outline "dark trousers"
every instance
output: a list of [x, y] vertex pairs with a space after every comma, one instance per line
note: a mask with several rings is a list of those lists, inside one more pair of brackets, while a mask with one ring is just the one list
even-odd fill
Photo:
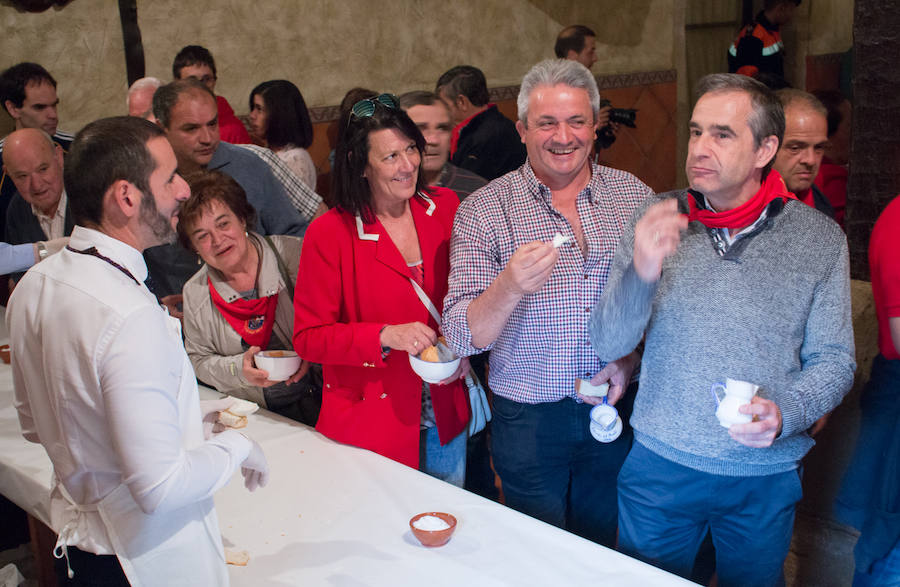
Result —
[[[604, 444], [594, 439], [589, 432], [589, 413], [592, 406], [569, 399], [532, 405], [515, 402], [495, 395], [491, 447], [495, 468], [500, 477], [506, 505], [524, 513], [609, 547], [615, 546], [617, 518], [616, 477], [632, 443], [631, 428], [626, 425], [621, 436], [615, 442]], [[626, 422], [631, 410], [621, 405], [620, 412]], [[625, 395], [633, 402], [633, 389]]]
[[688, 579], [701, 543], [709, 530], [715, 549], [719, 587], [759, 587], [783, 585], [783, 564], [788, 552], [793, 531], [795, 506], [802, 493], [799, 474], [797, 470], [759, 477], [731, 477], [708, 474], [677, 464], [654, 453], [636, 441], [619, 475], [619, 551]]
[[55, 559], [54, 564], [59, 587], [126, 587], [130, 585], [115, 555], [99, 555], [83, 551], [73, 546], [68, 546], [68, 564], [74, 573], [71, 579], [67, 575], [68, 571], [65, 558]]

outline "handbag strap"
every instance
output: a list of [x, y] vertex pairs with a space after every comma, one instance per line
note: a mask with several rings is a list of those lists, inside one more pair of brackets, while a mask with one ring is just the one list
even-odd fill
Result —
[[271, 249], [275, 256], [279, 270], [287, 288], [291, 299], [294, 299], [294, 286], [290, 279], [290, 277], [286, 266], [282, 258], [268, 235], [264, 235], [263, 238]]
[[419, 284], [413, 279], [409, 277], [409, 280], [423, 305], [424, 305], [436, 322], [439, 328], [441, 327], [442, 323], [441, 315], [440, 314], [429, 297]]
[[[440, 328], [442, 324], [442, 320], [440, 315], [433, 303], [426, 293], [422, 288], [414, 279], [410, 278], [410, 282], [422, 303], [433, 317]], [[471, 388], [476, 385], [481, 385], [475, 373], [470, 370], [468, 374], [464, 377], [468, 388]]]

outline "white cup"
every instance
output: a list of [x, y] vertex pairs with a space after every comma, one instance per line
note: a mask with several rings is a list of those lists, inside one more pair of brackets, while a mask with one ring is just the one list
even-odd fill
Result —
[[[748, 423], [752, 421], [752, 415], [739, 412], [739, 407], [750, 403], [759, 389], [758, 385], [749, 382], [727, 378], [725, 383], [715, 383], [712, 387], [712, 391], [716, 398], [718, 405], [716, 412], [716, 416], [723, 427], [729, 428], [734, 424]], [[720, 396], [721, 392], [724, 397]]]
[[607, 404], [604, 397], [604, 402], [593, 407], [590, 413], [590, 431], [593, 437], [600, 442], [607, 443], [614, 441], [619, 437], [623, 429], [623, 424], [618, 412], [614, 407]]

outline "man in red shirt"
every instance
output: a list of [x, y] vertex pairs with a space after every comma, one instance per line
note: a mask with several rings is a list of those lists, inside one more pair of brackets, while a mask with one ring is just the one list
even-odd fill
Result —
[[[173, 79], [178, 80], [189, 78], [194, 78], [206, 85], [214, 95], [217, 78], [215, 62], [211, 54], [206, 48], [196, 45], [190, 45], [183, 48], [176, 56], [173, 63]], [[218, 123], [222, 141], [234, 144], [248, 144], [252, 142], [250, 137], [242, 122], [236, 117], [232, 108], [224, 97], [216, 95], [216, 99], [218, 111]]]
[[835, 504], [835, 514], [839, 520], [860, 530], [861, 534], [854, 550], [855, 573], [853, 586], [897, 585], [900, 578], [900, 525], [896, 522], [900, 509], [900, 428], [897, 423], [900, 418], [900, 258], [897, 254], [900, 239], [900, 196], [887, 205], [874, 225], [869, 244], [869, 259], [872, 288], [877, 317], [879, 354], [873, 362], [869, 381], [860, 399], [860, 427], [854, 456], [845, 474], [842, 487]]

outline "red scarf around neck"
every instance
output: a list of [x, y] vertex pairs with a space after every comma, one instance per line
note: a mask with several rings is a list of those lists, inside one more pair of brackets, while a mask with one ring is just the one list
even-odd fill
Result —
[[225, 301], [216, 290], [211, 280], [208, 277], [208, 284], [213, 304], [229, 324], [249, 346], [258, 346], [265, 351], [269, 343], [274, 325], [278, 294], [252, 300], [238, 299], [230, 303]]
[[710, 228], [724, 228], [735, 230], [744, 228], [754, 223], [760, 216], [765, 208], [775, 199], [782, 199], [783, 203], [790, 199], [796, 199], [795, 195], [789, 192], [781, 176], [775, 170], [771, 168], [756, 194], [743, 204], [735, 208], [721, 212], [714, 212], [710, 210], [699, 208], [698, 201], [699, 193], [693, 190], [688, 190], [688, 202], [690, 210], [688, 217], [688, 221], [698, 221]]

